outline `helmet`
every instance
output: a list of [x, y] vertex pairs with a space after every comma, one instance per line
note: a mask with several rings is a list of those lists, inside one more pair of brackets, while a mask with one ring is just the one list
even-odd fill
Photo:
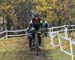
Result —
[[38, 17], [38, 13], [34, 13], [34, 17]]
[[46, 20], [45, 23], [48, 23]]

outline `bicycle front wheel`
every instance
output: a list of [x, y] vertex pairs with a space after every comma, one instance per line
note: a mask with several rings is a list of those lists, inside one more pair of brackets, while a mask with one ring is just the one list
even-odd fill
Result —
[[38, 38], [38, 34], [35, 34], [35, 40], [36, 50], [36, 54], [38, 57], [39, 53], [39, 45]]

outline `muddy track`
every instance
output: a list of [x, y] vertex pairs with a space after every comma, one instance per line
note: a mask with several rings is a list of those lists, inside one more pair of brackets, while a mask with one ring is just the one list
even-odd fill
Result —
[[[35, 50], [31, 51], [30, 52], [29, 48], [27, 48], [27, 52], [28, 50], [27, 54], [29, 57], [28, 56], [29, 60], [46, 60], [47, 59], [46, 56], [46, 51], [44, 50], [39, 51], [39, 55], [37, 57], [36, 52]], [[24, 46], [29, 47], [28, 44], [28, 40], [23, 41], [27, 44]], [[25, 55], [26, 55], [26, 54], [25, 53]]]

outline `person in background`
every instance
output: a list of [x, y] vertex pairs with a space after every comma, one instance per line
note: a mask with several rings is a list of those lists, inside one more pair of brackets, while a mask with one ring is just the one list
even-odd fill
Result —
[[49, 25], [47, 21], [44, 22], [44, 23], [45, 35], [46, 36], [47, 36], [48, 28]]
[[44, 27], [43, 24], [44, 24], [43, 20], [40, 20], [40, 30], [43, 35], [44, 31]]
[[40, 29], [43, 29], [43, 20], [40, 20]]

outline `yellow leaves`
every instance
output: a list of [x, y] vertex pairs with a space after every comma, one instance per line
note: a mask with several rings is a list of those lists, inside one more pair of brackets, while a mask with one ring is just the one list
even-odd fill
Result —
[[35, 0], [32, 2], [37, 3], [38, 3], [38, 0]]
[[13, 6], [12, 5], [8, 5], [4, 4], [3, 6], [2, 4], [2, 9], [7, 11], [8, 10], [13, 9]]
[[37, 11], [44, 11], [48, 9], [46, 7], [36, 6]]
[[12, 5], [8, 5], [7, 8], [8, 9], [13, 9], [13, 6]]
[[52, 2], [56, 2], [58, 0], [51, 0]]
[[48, 0], [48, 2], [50, 2], [54, 3], [58, 0]]
[[46, 5], [46, 2], [44, 1], [40, 3], [42, 3], [42, 6], [43, 4]]
[[0, 24], [3, 24], [3, 18], [4, 17], [0, 16]]
[[44, 11], [48, 9], [46, 7], [42, 7], [41, 10], [42, 11]]
[[48, 6], [48, 9], [52, 9], [51, 5], [49, 8]]
[[45, 0], [40, 0], [40, 2], [45, 2]]
[[12, 20], [16, 20], [16, 16], [14, 12], [14, 6], [12, 6], [12, 4], [7, 3], [3, 3], [0, 7], [3, 12], [2, 11], [2, 15], [3, 17], [7, 16], [7, 13]]
[[45, 1], [47, 0], [40, 0], [40, 1], [42, 5], [43, 6], [40, 5], [36, 6], [36, 10], [41, 14], [41, 11], [47, 11], [47, 15], [46, 20], [54, 20], [53, 13], [53, 12], [49, 11], [55, 9], [59, 9], [57, 5], [55, 5], [53, 4], [57, 1], [55, 0], [48, 0], [48, 2], [54, 2], [50, 4], [49, 4]]
[[0, 16], [0, 20], [3, 20], [3, 18], [4, 17]]
[[36, 6], [36, 9], [39, 9], [40, 7], [41, 6]]
[[54, 20], [54, 16], [50, 15], [51, 16], [47, 16], [47, 21], [49, 21], [49, 22], [53, 20]]

